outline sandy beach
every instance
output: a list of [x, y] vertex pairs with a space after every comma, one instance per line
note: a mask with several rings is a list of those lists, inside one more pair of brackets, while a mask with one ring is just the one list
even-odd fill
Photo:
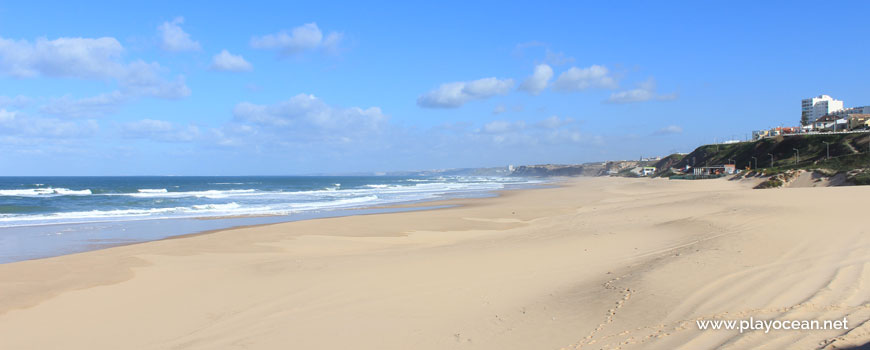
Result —
[[[322, 219], [234, 229], [56, 257], [0, 265], [0, 349], [642, 349], [744, 349], [751, 348], [836, 349], [870, 343], [870, 224], [863, 221], [870, 187], [795, 188], [752, 191], [750, 183], [724, 180], [688, 181], [615, 178], [577, 178], [553, 188], [508, 191], [495, 198], [453, 200], [446, 209]], [[848, 320], [849, 330], [762, 331], [698, 330], [696, 320], [741, 320], [750, 318], [770, 320]]]

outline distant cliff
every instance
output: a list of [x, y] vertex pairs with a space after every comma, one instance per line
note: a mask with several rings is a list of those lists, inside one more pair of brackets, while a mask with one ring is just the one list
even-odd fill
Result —
[[663, 173], [669, 170], [669, 168], [682, 159], [682, 155], [674, 154], [659, 160], [646, 160], [642, 161], [630, 160], [600, 162], [569, 165], [547, 164], [541, 165], [519, 166], [514, 169], [510, 176], [533, 176], [537, 177], [558, 176], [638, 176], [635, 171], [638, 167], [649, 166], [653, 166], [657, 167], [657, 173]]
[[508, 167], [493, 167], [489, 168], [466, 168], [444, 169], [431, 170], [409, 171], [399, 171], [376, 173], [373, 175], [382, 176], [507, 176], [511, 173]]
[[672, 174], [671, 168], [676, 167], [684, 158], [686, 154], [679, 154], [675, 153], [667, 156], [658, 161], [651, 166], [657, 167], [654, 176], [659, 177], [666, 177]]
[[588, 163], [576, 165], [567, 165], [549, 164], [539, 165], [519, 166], [515, 168], [511, 175], [512, 176], [537, 177], [558, 176], [600, 176], [606, 174], [606, 166], [602, 163]]

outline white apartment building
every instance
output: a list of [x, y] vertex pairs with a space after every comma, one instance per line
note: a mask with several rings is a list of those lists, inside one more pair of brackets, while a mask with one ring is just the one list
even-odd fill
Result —
[[855, 107], [847, 108], [837, 111], [835, 111], [829, 114], [835, 115], [840, 117], [844, 117], [849, 114], [870, 114], [870, 106], [861, 106], [859, 107]]
[[827, 95], [820, 95], [820, 96], [802, 100], [802, 120], [804, 120], [804, 116], [807, 116], [806, 120], [810, 123], [825, 115], [833, 113], [844, 109], [844, 105], [842, 100], [837, 100]]

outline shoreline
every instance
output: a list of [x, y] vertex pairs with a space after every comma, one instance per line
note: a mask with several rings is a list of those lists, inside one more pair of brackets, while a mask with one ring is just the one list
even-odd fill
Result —
[[[87, 258], [108, 254], [120, 249], [142, 247], [146, 249], [149, 244], [158, 244], [177, 241], [184, 241], [242, 230], [253, 230], [304, 222], [315, 222], [323, 220], [331, 220], [356, 217], [375, 216], [454, 209], [467, 207], [471, 208], [478, 205], [485, 205], [484, 201], [507, 197], [518, 192], [539, 190], [545, 188], [554, 188], [564, 184], [570, 179], [562, 179], [558, 181], [549, 182], [547, 187], [541, 187], [510, 189], [505, 189], [494, 191], [488, 191], [492, 196], [458, 198], [443, 199], [429, 202], [420, 202], [404, 205], [408, 210], [401, 210], [362, 214], [356, 214], [320, 217], [290, 221], [235, 226], [185, 234], [173, 235], [159, 239], [109, 245], [83, 251], [32, 259], [21, 260], [0, 264], [0, 285], [2, 285], [4, 269], [15, 269], [17, 265], [28, 264], [38, 264], [45, 262], [52, 265], [56, 264], [63, 265], [65, 259]], [[98, 286], [108, 283], [117, 283], [124, 282], [124, 278], [107, 278], [101, 283], [78, 285], [66, 291]], [[4, 307], [2, 298], [0, 301], [0, 317], [15, 308]], [[368, 209], [379, 209], [374, 207], [349, 209], [350, 211]], [[130, 264], [122, 268], [134, 268], [139, 264]], [[44, 297], [31, 295], [32, 299], [40, 300]], [[20, 305], [25, 308], [31, 306], [28, 302]], [[399, 205], [391, 209], [403, 209]], [[124, 276], [129, 276], [125, 272]]]
[[[61, 223], [51, 223], [4, 227], [0, 231], [18, 231], [17, 235], [34, 239], [44, 235], [49, 237], [55, 232], [59, 235], [67, 229], [99, 225], [111, 227], [101, 243], [91, 238], [86, 241], [77, 241], [76, 236], [64, 237], [67, 242], [56, 240], [42, 240], [38, 246], [31, 243], [31, 250], [18, 256], [12, 255], [4, 256], [0, 254], [0, 265], [22, 261], [42, 259], [102, 249], [187, 236], [237, 228], [251, 227], [324, 218], [436, 209], [442, 206], [452, 206], [455, 200], [483, 198], [503, 195], [504, 192], [545, 187], [546, 183], [530, 183], [497, 190], [462, 193], [452, 193], [440, 198], [424, 200], [412, 200], [390, 204], [376, 204], [368, 206], [297, 212], [292, 214], [249, 214], [209, 216], [143, 218], [134, 218], [123, 220], [101, 220]], [[89, 237], [100, 234], [99, 232], [82, 232], [77, 235]], [[175, 232], [167, 232], [165, 226], [174, 226]], [[16, 245], [15, 236], [12, 236], [12, 249]]]
[[[186, 234], [175, 235], [159, 239], [154, 241], [159, 241], [185, 238], [211, 234], [229, 230], [265, 227], [301, 221], [320, 220], [326, 220], [335, 218], [359, 216], [380, 215], [418, 211], [431, 211], [473, 206], [475, 201], [503, 197], [511, 192], [533, 190], [538, 188], [530, 188], [506, 189], [492, 191], [487, 191], [491, 196], [470, 197], [464, 198], [441, 199], [429, 201], [416, 201], [406, 204], [400, 204], [359, 208], [350, 208], [342, 211], [352, 212], [364, 210], [393, 209], [410, 209], [408, 210], [401, 210], [354, 214], [320, 217], [288, 221], [284, 221], [269, 223], [236, 226]], [[198, 218], [192, 218], [199, 220], [209, 220], [209, 219], [250, 217], [252, 216], [230, 216], [232, 217]], [[546, 183], [554, 187], [559, 187], [560, 183], [568, 181], [567, 179], [560, 180]], [[129, 244], [139, 244], [153, 242], [153, 241], [144, 241]], [[265, 215], [261, 217], [278, 217], [274, 215]], [[549, 188], [549, 186], [539, 188]]]
[[[870, 309], [864, 306], [869, 295], [870, 260], [863, 251], [870, 241], [860, 228], [842, 220], [859, 212], [857, 191], [870, 194], [867, 188], [795, 188], [778, 191], [755, 191], [746, 183], [723, 180], [685, 182], [626, 178], [580, 178], [558, 183], [557, 187], [506, 191], [497, 197], [449, 200], [458, 205], [440, 209], [316, 219], [224, 230], [56, 257], [0, 265], [0, 347], [22, 349], [56, 348], [83, 349], [139, 348], [152, 349], [276, 348], [293, 344], [299, 348], [458, 349], [598, 348], [603, 346], [639, 349], [776, 347], [781, 344], [818, 348], [818, 344], [859, 345], [870, 341], [870, 330], [790, 332], [763, 334], [696, 330], [692, 320], [745, 318], [768, 319], [829, 319], [846, 317], [856, 326], [870, 320]], [[834, 203], [845, 207], [819, 222], [810, 215]]]

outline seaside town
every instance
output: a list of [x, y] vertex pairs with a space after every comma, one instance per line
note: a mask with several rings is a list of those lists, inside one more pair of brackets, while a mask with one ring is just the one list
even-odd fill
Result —
[[[798, 126], [777, 126], [767, 129], [751, 131], [751, 140], [744, 141], [732, 139], [700, 147], [690, 154], [678, 153], [665, 157], [642, 158], [628, 169], [621, 169], [618, 165], [607, 170], [610, 176], [658, 176], [673, 179], [706, 179], [749, 172], [750, 176], [776, 176], [761, 184], [758, 188], [780, 187], [789, 181], [800, 176], [801, 170], [801, 149], [797, 147], [786, 147], [788, 161], [794, 169], [787, 170], [783, 175], [779, 173], [784, 170], [770, 170], [776, 166], [782, 165], [782, 147], [777, 147], [780, 154], [760, 152], [756, 149], [727, 150], [723, 147], [734, 146], [743, 142], [756, 142], [766, 140], [783, 140], [787, 137], [830, 136], [835, 138], [818, 139], [817, 145], [809, 145], [817, 151], [812, 154], [804, 153], [804, 161], [813, 161], [814, 166], [821, 160], [832, 160], [831, 145], [835, 145], [835, 152], [863, 156], [856, 146], [862, 142], [857, 139], [870, 132], [870, 106], [845, 107], [845, 103], [826, 94], [801, 100], [801, 113]], [[830, 181], [834, 185], [864, 184], [867, 174], [866, 169], [849, 166], [835, 170], [825, 169], [828, 175], [841, 175], [839, 181]], [[769, 162], [758, 164], [759, 156], [769, 156]], [[714, 157], [721, 151], [729, 151], [725, 157]], [[704, 158], [703, 164], [698, 161], [699, 149]], [[705, 151], [706, 146], [715, 147], [715, 151]], [[870, 146], [857, 146], [867, 150]], [[819, 152], [820, 146], [824, 147], [824, 152]], [[778, 155], [781, 161], [775, 161]], [[870, 141], [862, 141], [869, 145]], [[847, 174], [842, 171], [850, 170]], [[742, 162], [742, 167], [737, 166]], [[670, 158], [671, 162], [666, 162]]]
[[838, 186], [843, 185], [870, 184], [870, 170], [867, 166], [870, 145], [870, 106], [846, 107], [845, 103], [826, 94], [801, 100], [801, 115], [797, 126], [780, 125], [766, 129], [752, 131], [745, 140], [731, 139], [700, 146], [690, 153], [676, 153], [665, 156], [640, 157], [636, 160], [623, 160], [587, 163], [574, 165], [552, 165], [508, 166], [507, 173], [513, 176], [578, 176], [660, 177], [689, 180], [708, 179], [737, 174], [740, 178], [769, 178], [757, 188], [781, 187], [802, 175], [813, 178], [813, 187], [821, 184]]
[[[775, 127], [765, 130], [756, 130], [752, 132], [752, 140], [768, 137], [831, 132], [870, 132], [870, 106], [844, 107], [844, 102], [825, 94], [815, 97], [801, 100], [801, 110], [800, 125], [787, 127], [781, 126]], [[725, 143], [739, 142], [733, 139]]]

